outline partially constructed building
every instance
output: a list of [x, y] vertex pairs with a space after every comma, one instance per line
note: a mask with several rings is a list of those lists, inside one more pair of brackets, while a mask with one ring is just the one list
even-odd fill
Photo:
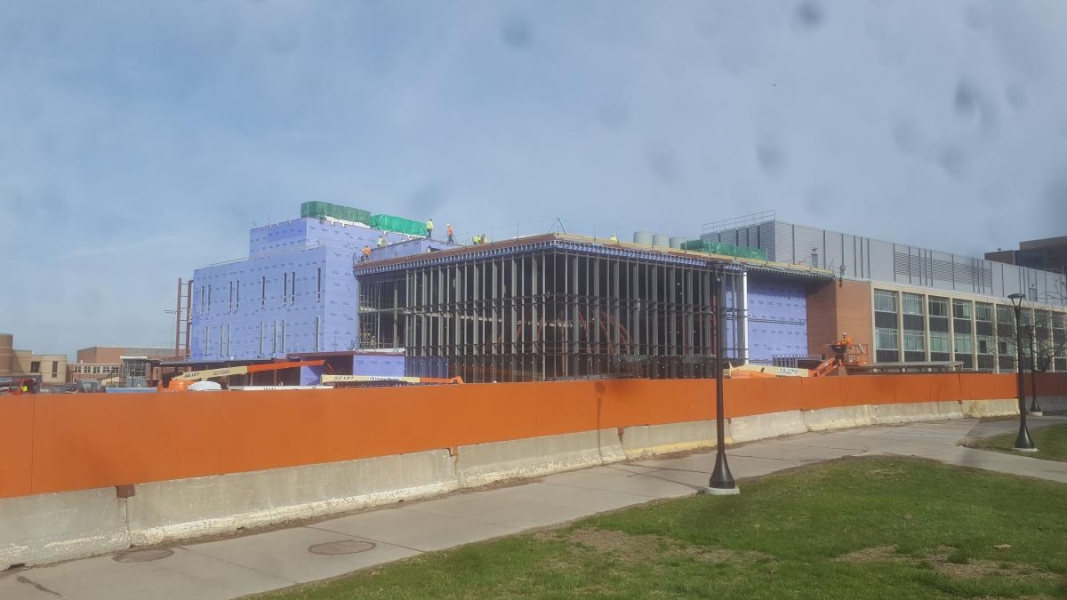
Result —
[[[184, 364], [199, 368], [312, 356], [327, 359], [331, 371], [374, 375], [384, 363], [392, 374], [400, 357], [406, 376], [461, 377], [469, 381], [536, 381], [601, 376], [676, 378], [712, 376], [715, 355], [713, 315], [721, 286], [727, 316], [725, 357], [769, 363], [777, 356], [806, 355], [808, 344], [806, 299], [813, 287], [834, 281], [830, 271], [770, 263], [762, 258], [711, 255], [704, 251], [605, 241], [564, 234], [547, 234], [467, 247], [432, 241], [408, 232], [388, 232], [360, 222], [309, 215], [250, 231], [249, 258], [198, 269], [179, 300], [178, 347], [184, 331], [188, 339]], [[316, 373], [302, 373], [298, 383], [312, 383]], [[387, 241], [381, 248], [375, 243], [380, 235]], [[365, 259], [362, 248], [374, 246]]]
[[[833, 282], [830, 272], [796, 269], [667, 248], [651, 248], [558, 234], [549, 234], [483, 246], [476, 246], [358, 265], [360, 340], [366, 347], [405, 349], [410, 374], [425, 376], [459, 376], [470, 382], [533, 381], [609, 376], [660, 378], [710, 377], [714, 375], [716, 307], [721, 289], [726, 318], [725, 356], [738, 360], [751, 358], [750, 299], [757, 297], [800, 297], [800, 315], [791, 315], [787, 301], [774, 303], [779, 322], [794, 317], [798, 349], [807, 345], [802, 301], [807, 282]], [[769, 361], [774, 350], [767, 347], [759, 358]]]
[[[727, 316], [724, 356], [734, 361], [789, 366], [819, 362], [845, 332], [864, 349], [866, 362], [884, 364], [953, 363], [966, 370], [1007, 371], [1015, 368], [1015, 326], [1008, 293], [1025, 293], [1023, 350], [1040, 358], [1050, 371], [1067, 371], [1067, 316], [1062, 275], [780, 222], [771, 213], [711, 225], [699, 241], [637, 233], [632, 244], [554, 233], [467, 246], [431, 241], [415, 233], [421, 224], [381, 215], [359, 222], [313, 215], [251, 230], [249, 258], [197, 270], [184, 305], [188, 307], [188, 363], [199, 367], [310, 356], [327, 361], [329, 372], [463, 378], [472, 382], [535, 381], [610, 376], [681, 378], [713, 376], [715, 363], [714, 316], [720, 287]], [[293, 381], [313, 384], [320, 373], [308, 370]]]

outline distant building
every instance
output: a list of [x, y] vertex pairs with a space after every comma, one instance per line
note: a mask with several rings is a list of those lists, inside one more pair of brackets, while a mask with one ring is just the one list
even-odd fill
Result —
[[37, 354], [29, 350], [18, 350], [13, 348], [13, 336], [9, 334], [0, 334], [0, 376], [33, 374], [40, 375], [41, 381], [43, 385], [64, 384], [67, 379], [67, 356], [62, 354]]
[[83, 381], [116, 382], [138, 377], [144, 379], [152, 374], [146, 373], [143, 364], [147, 359], [158, 359], [174, 357], [174, 349], [157, 347], [103, 347], [95, 346], [76, 351], [76, 364], [71, 364], [69, 382], [78, 383]]
[[1019, 250], [1000, 250], [986, 253], [984, 259], [1001, 263], [1026, 267], [1061, 273], [1067, 272], [1067, 236], [1021, 242]]

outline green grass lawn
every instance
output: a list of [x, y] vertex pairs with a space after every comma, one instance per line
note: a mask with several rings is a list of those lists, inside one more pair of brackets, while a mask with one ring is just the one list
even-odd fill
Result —
[[740, 497], [697, 496], [655, 503], [591, 518], [566, 526], [426, 555], [330, 581], [301, 586], [260, 597], [275, 599], [389, 598], [735, 598], [752, 599], [825, 598], [1067, 598], [1067, 486], [907, 459], [869, 458], [830, 462], [745, 483]]
[[[1030, 436], [1038, 450], [1036, 453], [1019, 453], [1019, 454], [1048, 460], [1067, 461], [1067, 424], [1058, 424], [1036, 429], [1030, 429]], [[1011, 452], [1018, 433], [1014, 433], [995, 437], [972, 440], [966, 444], [970, 447]]]

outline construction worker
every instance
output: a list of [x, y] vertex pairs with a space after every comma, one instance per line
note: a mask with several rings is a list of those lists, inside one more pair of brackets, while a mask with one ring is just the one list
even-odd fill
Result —
[[446, 223], [447, 241], [449, 243], [454, 243], [454, 232], [453, 228], [450, 223]]
[[386, 245], [386, 241], [384, 237], [384, 234], [380, 234], [377, 240], [377, 247], [380, 248], [385, 246]]
[[610, 236], [609, 241], [609, 242], [614, 243], [618, 243], [618, 239], [616, 235], [614, 233]]
[[369, 259], [371, 253], [371, 249], [369, 245], [365, 245], [362, 251], [362, 255], [359, 262], [367, 262]]
[[29, 388], [26, 381], [24, 380], [21, 385], [21, 393], [26, 394], [29, 392]]
[[847, 332], [844, 332], [842, 338], [842, 343], [847, 347], [851, 346], [853, 342], [852, 343], [852, 339]]
[[431, 240], [432, 238], [434, 227], [432, 218], [427, 220], [426, 225], [426, 237]]
[[489, 242], [487, 234], [483, 233], [481, 236], [481, 244], [488, 244]]

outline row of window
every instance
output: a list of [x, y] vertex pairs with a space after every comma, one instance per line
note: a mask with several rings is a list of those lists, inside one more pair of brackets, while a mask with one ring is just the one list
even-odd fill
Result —
[[[962, 300], [951, 300], [952, 317], [958, 319], [972, 319], [972, 313], [975, 320], [983, 322], [993, 322], [993, 304], [983, 303], [974, 303]], [[875, 290], [875, 302], [874, 311], [879, 312], [897, 314], [897, 292]], [[903, 293], [901, 297], [902, 314], [924, 316], [923, 296], [919, 294]], [[950, 299], [942, 297], [928, 296], [926, 304], [930, 317], [949, 317]], [[998, 306], [998, 322], [1001, 309], [1006, 308], [1010, 316], [1012, 308]]]
[[[282, 306], [295, 305], [297, 293], [296, 288], [297, 280], [296, 271], [284, 272], [281, 280], [282, 288], [280, 296]], [[240, 310], [241, 294], [241, 283], [239, 279], [229, 282], [228, 307], [227, 312], [235, 312]], [[209, 285], [200, 285], [199, 315], [209, 314], [211, 310], [213, 286]], [[316, 286], [315, 290], [316, 302], [322, 302], [323, 292], [322, 267], [318, 267], [316, 271]], [[268, 298], [267, 293], [267, 278], [263, 276], [260, 283], [261, 296], [260, 301], [260, 307], [265, 307]]]
[[[1013, 306], [978, 302], [881, 290], [874, 290], [875, 346], [877, 361], [893, 362], [899, 359], [898, 352], [903, 352], [905, 361], [921, 361], [925, 359], [928, 344], [932, 360], [945, 360], [954, 353], [970, 369], [973, 355], [978, 355], [978, 368], [991, 368], [994, 354], [1010, 360], [1014, 358], [1015, 319]], [[1025, 334], [1034, 339], [1028, 346], [1039, 356], [1045, 355], [1049, 362], [1067, 368], [1067, 313], [1026, 309], [1022, 316]]]
[[121, 368], [117, 365], [87, 365], [79, 364], [71, 367], [72, 372], [76, 374], [118, 374]]

